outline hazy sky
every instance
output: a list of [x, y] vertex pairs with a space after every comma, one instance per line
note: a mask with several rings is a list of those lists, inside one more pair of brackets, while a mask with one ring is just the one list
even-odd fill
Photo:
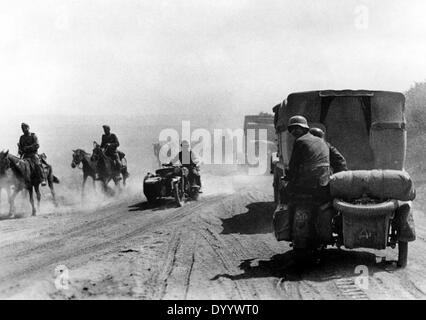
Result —
[[404, 91], [416, 81], [426, 80], [426, 1], [354, 0], [271, 1], [249, 0], [113, 0], [44, 0], [10, 1], [0, 0], [0, 103], [2, 111], [6, 109], [12, 114], [109, 114], [214, 112], [256, 112], [270, 109], [293, 91], [333, 88], [359, 88]]

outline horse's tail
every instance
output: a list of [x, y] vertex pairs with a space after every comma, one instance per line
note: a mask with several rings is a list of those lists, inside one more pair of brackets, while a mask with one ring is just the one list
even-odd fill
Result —
[[60, 181], [54, 174], [53, 177], [53, 181], [52, 179], [53, 183], [59, 184], [60, 182]]

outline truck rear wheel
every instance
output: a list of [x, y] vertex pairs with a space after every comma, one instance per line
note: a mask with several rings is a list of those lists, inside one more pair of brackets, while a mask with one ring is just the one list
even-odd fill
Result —
[[407, 264], [408, 256], [408, 242], [402, 241], [398, 241], [398, 260], [397, 265], [398, 267], [405, 268]]

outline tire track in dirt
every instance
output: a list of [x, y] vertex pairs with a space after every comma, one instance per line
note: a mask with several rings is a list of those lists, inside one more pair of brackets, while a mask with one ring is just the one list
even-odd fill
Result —
[[[32, 244], [28, 239], [23, 249], [18, 244], [18, 256], [13, 256], [14, 246], [10, 243], [0, 248], [0, 252], [7, 248], [5, 265], [9, 268], [7, 274], [0, 276], [0, 289], [17, 282], [21, 279], [33, 278], [40, 273], [51, 272], [50, 268], [59, 263], [92, 270], [95, 259], [99, 265], [108, 260], [108, 266], [102, 270], [98, 283], [100, 289], [93, 294], [97, 295], [107, 291], [107, 297], [114, 297], [114, 292], [120, 297], [151, 299], [336, 299], [362, 300], [383, 298], [426, 299], [426, 283], [423, 275], [426, 262], [424, 251], [426, 230], [424, 226], [426, 219], [417, 219], [419, 241], [410, 244], [409, 266], [405, 269], [397, 269], [392, 261], [378, 261], [383, 257], [395, 259], [396, 250], [375, 251], [371, 250], [347, 250], [327, 249], [323, 260], [319, 265], [299, 267], [295, 265], [291, 249], [286, 243], [276, 241], [272, 234], [272, 195], [262, 190], [246, 188], [233, 194], [205, 196], [196, 202], [187, 203], [181, 208], [170, 208], [158, 211], [146, 210], [139, 213], [129, 213], [128, 203], [124, 201], [107, 208], [104, 213], [97, 211], [89, 224], [85, 222], [85, 215], [78, 215], [75, 222], [65, 229], [62, 235], [46, 236]], [[358, 287], [354, 270], [357, 265], [365, 265], [369, 268], [368, 289]], [[75, 284], [75, 289], [84, 293], [79, 296], [89, 298], [94, 296], [85, 294], [82, 287], [93, 281], [79, 279]], [[135, 246], [140, 249], [119, 255], [120, 249]], [[3, 290], [0, 295], [10, 294], [12, 290]], [[99, 232], [99, 236], [92, 235], [93, 231]], [[57, 227], [61, 223], [52, 223]], [[13, 278], [17, 281], [7, 281]]]
[[[86, 235], [84, 242], [79, 239], [80, 233], [74, 233], [75, 239], [66, 236], [59, 240], [55, 237], [53, 238], [43, 239], [44, 242], [31, 247], [31, 243], [24, 248], [23, 252], [19, 252], [15, 246], [2, 247], [2, 257], [11, 257], [7, 260], [2, 260], [2, 274], [5, 270], [9, 270], [7, 274], [0, 276], [0, 284], [6, 282], [10, 279], [18, 280], [23, 278], [27, 278], [31, 275], [40, 274], [47, 271], [46, 269], [52, 269], [48, 273], [53, 274], [53, 268], [60, 264], [64, 264], [71, 268], [83, 263], [87, 263], [97, 254], [106, 254], [113, 251], [117, 251], [125, 242], [146, 232], [151, 231], [165, 224], [180, 220], [185, 216], [193, 213], [201, 204], [192, 205], [190, 202], [188, 205], [178, 209], [169, 211], [163, 216], [153, 214], [147, 217], [146, 221], [141, 221], [142, 225], [138, 226], [130, 225], [130, 228], [123, 228], [121, 223], [118, 227], [115, 223], [111, 225], [103, 223], [98, 226], [106, 232], [110, 232], [111, 229], [118, 228], [118, 232], [111, 233], [117, 235], [108, 239], [94, 239], [94, 244], [88, 243], [91, 235], [86, 233], [92, 231], [99, 232], [99, 230], [91, 230], [81, 232], [82, 236]], [[118, 212], [112, 220], [117, 220], [129, 218], [123, 216], [122, 212]], [[215, 196], [204, 200], [208, 203], [216, 201]], [[20, 263], [17, 267], [15, 261], [20, 256]], [[3, 253], [8, 248], [10, 252], [8, 255]], [[7, 268], [7, 261], [12, 267]], [[128, 210], [126, 203], [125, 208], [126, 214]]]
[[336, 287], [343, 296], [344, 298], [354, 300], [369, 300], [369, 299], [366, 293], [360, 288], [356, 285], [354, 280], [350, 278], [342, 278], [344, 279], [339, 279], [335, 281], [334, 282], [336, 286]]

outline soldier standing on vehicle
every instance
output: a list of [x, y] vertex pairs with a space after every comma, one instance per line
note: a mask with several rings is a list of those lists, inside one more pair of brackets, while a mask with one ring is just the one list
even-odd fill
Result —
[[40, 146], [38, 139], [35, 133], [30, 133], [30, 127], [27, 123], [22, 123], [21, 127], [23, 134], [20, 138], [18, 144], [18, 153], [22, 159], [27, 159], [35, 172], [41, 183], [44, 187], [46, 184], [46, 180], [43, 168], [42, 169], [42, 164], [38, 155], [38, 150]]
[[[329, 142], [325, 141], [329, 148], [330, 152], [330, 166], [333, 171], [333, 173], [337, 173], [342, 171], [346, 171], [348, 170], [346, 161], [343, 155], [339, 152], [337, 148], [330, 144]], [[308, 131], [313, 135], [316, 136], [325, 140], [325, 133], [322, 129], [318, 128], [312, 128]]]
[[295, 193], [309, 194], [320, 200], [327, 200], [329, 194], [328, 187], [330, 176], [330, 156], [329, 148], [323, 139], [316, 137], [309, 133], [309, 127], [306, 119], [302, 116], [294, 116], [289, 119], [288, 128], [289, 132], [295, 137], [292, 154], [289, 163], [289, 168], [286, 175], [286, 179], [288, 183], [284, 190], [288, 197]]

